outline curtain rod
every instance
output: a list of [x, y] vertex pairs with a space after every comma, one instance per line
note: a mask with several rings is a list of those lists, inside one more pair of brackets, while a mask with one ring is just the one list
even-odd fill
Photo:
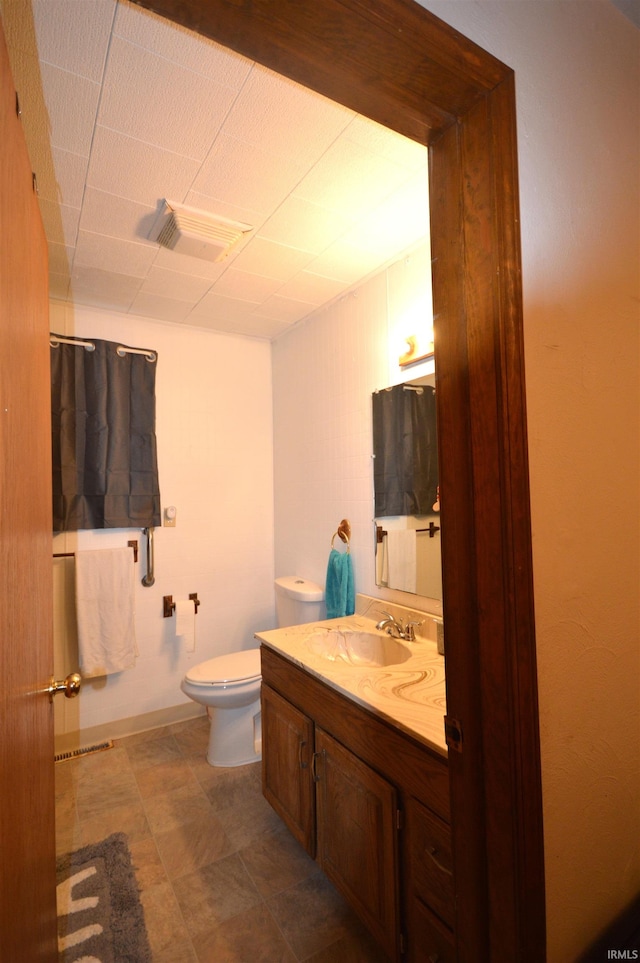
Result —
[[[51, 334], [50, 337], [50, 346], [55, 347], [62, 343], [83, 347], [88, 351], [95, 351], [95, 343], [89, 341], [67, 337], [60, 336]], [[121, 358], [128, 354], [143, 355], [148, 362], [155, 362], [157, 359], [157, 353], [150, 349], [140, 349], [127, 347], [119, 344], [115, 351]]]

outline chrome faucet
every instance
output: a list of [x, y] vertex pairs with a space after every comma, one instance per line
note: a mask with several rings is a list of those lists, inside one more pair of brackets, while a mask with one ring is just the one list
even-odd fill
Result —
[[419, 626], [423, 623], [419, 621], [408, 621], [405, 626], [403, 619], [397, 619], [388, 612], [382, 612], [385, 618], [376, 624], [376, 629], [386, 631], [391, 637], [411, 642], [415, 641], [415, 626]]

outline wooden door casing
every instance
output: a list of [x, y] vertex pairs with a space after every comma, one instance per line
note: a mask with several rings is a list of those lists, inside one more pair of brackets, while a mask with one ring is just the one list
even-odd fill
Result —
[[8, 963], [53, 963], [58, 959], [56, 930], [53, 709], [46, 690], [53, 670], [52, 618], [51, 503], [51, 449], [48, 324], [47, 249], [23, 133], [16, 108], [16, 96], [4, 39], [0, 24], [0, 292], [0, 662], [0, 906], [1, 956]]
[[441, 494], [444, 613], [447, 626], [447, 709], [462, 733], [462, 751], [450, 751], [451, 820], [456, 900], [455, 950], [459, 963], [542, 962], [546, 956], [543, 832], [524, 374], [514, 71], [411, 0], [279, 0], [275, 3], [258, 0], [137, 0], [141, 4], [428, 146]]

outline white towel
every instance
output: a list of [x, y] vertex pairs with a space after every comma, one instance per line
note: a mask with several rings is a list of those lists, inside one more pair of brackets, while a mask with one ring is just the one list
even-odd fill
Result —
[[194, 601], [190, 599], [178, 600], [176, 603], [176, 637], [182, 639], [184, 646], [186, 652], [195, 652], [195, 606]]
[[102, 676], [133, 667], [138, 653], [135, 636], [134, 599], [134, 560], [131, 548], [119, 548], [76, 552], [76, 606], [80, 663], [81, 674], [86, 677]]
[[379, 586], [388, 586], [389, 573], [388, 570], [388, 556], [387, 533], [385, 532], [381, 541], [377, 543], [376, 562], [376, 584]]
[[390, 588], [416, 593], [416, 530], [406, 529], [404, 530], [389, 530], [387, 536], [388, 572], [388, 584]]

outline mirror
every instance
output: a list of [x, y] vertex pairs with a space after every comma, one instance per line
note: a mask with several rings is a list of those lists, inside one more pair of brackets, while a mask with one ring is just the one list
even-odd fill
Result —
[[372, 397], [374, 476], [374, 514], [376, 533], [376, 585], [442, 600], [442, 584], [437, 447], [435, 401], [435, 377], [433, 373], [373, 393]]

